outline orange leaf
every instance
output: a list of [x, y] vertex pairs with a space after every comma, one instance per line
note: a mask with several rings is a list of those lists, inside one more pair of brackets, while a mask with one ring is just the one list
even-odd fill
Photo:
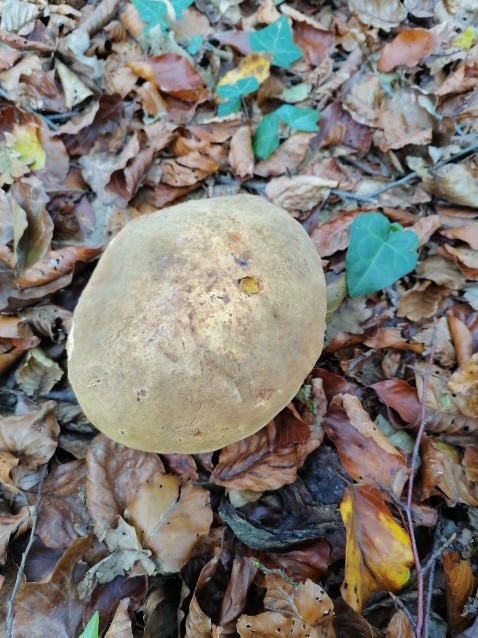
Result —
[[415, 638], [415, 633], [407, 616], [404, 611], [398, 610], [394, 615], [391, 620], [387, 628], [386, 638]]
[[178, 572], [189, 559], [195, 545], [201, 537], [207, 536], [213, 516], [209, 501], [209, 492], [188, 482], [181, 487], [181, 481], [178, 477], [159, 473], [154, 474], [149, 482], [140, 486], [137, 495], [130, 504], [128, 510], [130, 520], [136, 529], [143, 546], [149, 548], [157, 559], [162, 573]]
[[381, 72], [388, 72], [402, 65], [412, 67], [418, 64], [421, 59], [431, 54], [434, 48], [434, 36], [429, 30], [419, 28], [413, 29], [405, 29], [382, 49], [378, 63], [378, 70]]
[[390, 488], [399, 496], [407, 479], [408, 471], [405, 459], [399, 450], [391, 444], [375, 425], [361, 405], [357, 398], [349, 394], [335, 396], [332, 401], [328, 412], [324, 419], [324, 424], [327, 434], [334, 442], [338, 450], [345, 469], [355, 480], [375, 484], [377, 481]]
[[360, 613], [364, 602], [375, 590], [399, 590], [408, 580], [413, 559], [410, 539], [408, 535], [393, 518], [380, 493], [375, 487], [362, 485], [351, 485], [346, 491], [340, 506], [341, 513], [346, 529], [346, 547], [345, 578], [341, 588], [342, 595], [346, 603], [355, 611]]
[[473, 579], [472, 569], [469, 560], [461, 560], [457, 552], [451, 551], [442, 553], [442, 560], [445, 577], [445, 587], [446, 595], [447, 615], [450, 631], [454, 635], [465, 629], [469, 623], [469, 619], [462, 616], [465, 604], [468, 598], [472, 596], [475, 589]]

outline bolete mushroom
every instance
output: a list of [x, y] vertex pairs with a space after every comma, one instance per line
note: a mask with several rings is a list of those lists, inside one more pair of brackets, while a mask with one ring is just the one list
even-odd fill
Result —
[[131, 220], [109, 244], [84, 290], [76, 307], [69, 342], [69, 377], [79, 402], [90, 421], [110, 438], [131, 448], [166, 453], [195, 453], [211, 451], [255, 433], [266, 424], [294, 397], [322, 351], [326, 306], [325, 282], [320, 259], [310, 238], [300, 224], [286, 212], [257, 196], [240, 195], [190, 201]]

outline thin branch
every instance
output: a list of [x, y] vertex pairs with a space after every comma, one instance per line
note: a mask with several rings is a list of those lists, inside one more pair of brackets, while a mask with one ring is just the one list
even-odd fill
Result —
[[[346, 199], [352, 199], [358, 201], [369, 202], [373, 202], [383, 193], [398, 186], [405, 184], [419, 177], [416, 171], [413, 171], [405, 176], [387, 184], [369, 194], [359, 195], [355, 193], [332, 189], [330, 194]], [[444, 165], [454, 162], [478, 151], [478, 145], [475, 143], [463, 149], [454, 155], [444, 160], [439, 161], [433, 166], [427, 169], [427, 171], [432, 171], [437, 169]]]
[[413, 617], [408, 609], [404, 604], [396, 595], [391, 592], [388, 592], [390, 597], [391, 597], [396, 606], [398, 607], [404, 612], [408, 619], [413, 629], [414, 628], [415, 630], [416, 624], [415, 626], [415, 621]]
[[[427, 561], [430, 568], [427, 581], [426, 592], [425, 611], [423, 629], [423, 638], [428, 638], [430, 614], [431, 608], [434, 576], [435, 572], [436, 560]], [[432, 558], [437, 551], [442, 551], [442, 547], [439, 547], [439, 531], [442, 525], [438, 524], [435, 529], [434, 540], [432, 550]]]
[[39, 509], [42, 497], [42, 488], [47, 469], [47, 463], [41, 469], [37, 496], [34, 508], [32, 514], [32, 524], [29, 541], [23, 553], [20, 566], [18, 570], [15, 582], [11, 593], [7, 602], [7, 613], [6, 638], [12, 638], [13, 634], [13, 623], [14, 617], [13, 608], [15, 597], [20, 586], [22, 577], [24, 573], [27, 558], [33, 544], [38, 518]]
[[431, 569], [433, 565], [445, 549], [450, 545], [451, 545], [456, 538], [457, 534], [453, 533], [450, 537], [434, 550], [430, 557], [422, 569], [424, 576]]
[[436, 345], [437, 333], [437, 326], [435, 325], [432, 336], [430, 352], [427, 368], [423, 380], [423, 388], [421, 402], [421, 411], [419, 427], [413, 450], [410, 471], [410, 476], [408, 484], [407, 503], [405, 511], [407, 519], [417, 577], [417, 611], [416, 634], [416, 638], [422, 638], [422, 633], [424, 617], [424, 575], [421, 567], [413, 524], [411, 507], [415, 474], [418, 468], [419, 458], [419, 451], [425, 428], [426, 420], [426, 403], [428, 382], [431, 374]]

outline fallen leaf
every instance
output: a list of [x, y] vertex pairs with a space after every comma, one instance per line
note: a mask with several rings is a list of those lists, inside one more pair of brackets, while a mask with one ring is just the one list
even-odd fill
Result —
[[85, 535], [90, 526], [90, 514], [87, 509], [85, 489], [86, 485], [86, 463], [82, 460], [78, 460], [67, 463], [55, 465], [43, 482], [42, 493], [42, 501], [38, 516], [38, 522], [36, 532], [46, 546], [55, 549], [67, 549], [73, 541], [80, 536]]
[[303, 160], [309, 147], [309, 143], [315, 134], [300, 132], [295, 132], [286, 139], [267, 159], [257, 162], [254, 167], [254, 173], [262, 177], [278, 176], [283, 174], [296, 168], [299, 163]]
[[329, 31], [316, 28], [312, 25], [304, 21], [294, 21], [294, 40], [301, 51], [308, 64], [314, 67], [320, 65], [324, 59], [334, 47], [335, 41], [335, 34]]
[[41, 582], [23, 582], [16, 595], [14, 603], [14, 612], [13, 631], [15, 636], [19, 638], [43, 638], [48, 635], [58, 638], [70, 638], [78, 633], [82, 628], [82, 613], [84, 604], [79, 598], [73, 572], [78, 563], [92, 545], [92, 536], [88, 535], [74, 540], [57, 564], [51, 576]]
[[292, 177], [280, 177], [269, 180], [265, 189], [265, 193], [268, 199], [275, 204], [289, 211], [307, 211], [316, 206], [327, 199], [331, 189], [337, 186], [337, 182], [316, 176], [308, 175], [299, 175]]
[[414, 224], [408, 228], [412, 231], [419, 237], [419, 244], [421, 248], [430, 240], [432, 235], [442, 226], [442, 222], [439, 215], [428, 215], [430, 216], [424, 217]]
[[126, 65], [131, 69], [141, 78], [153, 82], [157, 88], [164, 92], [181, 100], [192, 102], [202, 102], [207, 98], [208, 94], [203, 77], [197, 72], [187, 58], [172, 52], [168, 52], [161, 55], [153, 56], [142, 62], [131, 62]]
[[372, 486], [352, 485], [347, 488], [340, 506], [340, 510], [346, 527], [347, 538], [345, 568], [345, 579], [341, 586], [341, 593], [345, 601], [354, 611], [361, 613], [363, 604], [375, 590], [398, 590], [408, 581], [410, 574], [410, 567], [413, 563], [413, 555], [409, 536], [396, 522], [387, 507], [378, 489]]
[[225, 74], [218, 82], [216, 86], [218, 87], [226, 85], [234, 85], [240, 80], [251, 77], [255, 78], [260, 85], [269, 77], [272, 54], [265, 52], [258, 52], [256, 53], [250, 53], [243, 58], [238, 66]]
[[[29, 507], [23, 506], [14, 515], [7, 511], [2, 507], [0, 511], [0, 565], [4, 565], [7, 561], [7, 553], [9, 544], [12, 536], [17, 537], [25, 533], [31, 524]], [[2, 454], [0, 451], [0, 469], [2, 462]], [[2, 584], [0, 581], [0, 589]]]
[[254, 435], [225, 447], [220, 451], [219, 460], [210, 478], [216, 484], [235, 489], [259, 491], [276, 489], [297, 479], [297, 472], [309, 454], [320, 445], [324, 434], [316, 431], [286, 407], [276, 418]]
[[128, 610], [130, 599], [126, 598], [121, 600], [116, 610], [112, 621], [104, 638], [134, 638], [131, 620]]
[[338, 145], [342, 145], [366, 152], [370, 151], [374, 129], [358, 122], [345, 110], [340, 102], [333, 102], [325, 107], [321, 113], [320, 128], [317, 138], [322, 148]]
[[345, 470], [357, 481], [374, 484], [378, 483], [392, 489], [395, 494], [399, 496], [408, 477], [407, 463], [401, 452], [387, 440], [368, 415], [357, 398], [349, 394], [335, 396], [331, 402], [327, 413], [324, 419], [324, 425], [327, 435], [332, 439], [339, 453]]
[[28, 351], [23, 363], [16, 371], [15, 378], [17, 383], [20, 387], [29, 397], [38, 394], [47, 394], [63, 376], [64, 372], [58, 364], [47, 356], [41, 348], [37, 347]]
[[397, 316], [401, 317], [405, 317], [412, 321], [417, 322], [435, 315], [442, 302], [449, 296], [450, 290], [443, 286], [438, 286], [432, 283], [428, 280], [416, 282], [413, 287], [406, 291], [400, 296], [397, 307]]
[[422, 183], [424, 188], [429, 192], [446, 201], [465, 206], [476, 208], [478, 204], [478, 178], [474, 172], [465, 164], [455, 164], [451, 163], [429, 171], [422, 178]]
[[434, 487], [442, 491], [452, 504], [457, 503], [464, 503], [473, 507], [478, 507], [478, 485], [467, 479], [462, 463], [462, 456], [456, 448], [441, 441], [425, 436], [422, 442], [422, 498], [428, 498], [432, 492], [436, 493]]
[[474, 222], [472, 223], [447, 229], [440, 231], [440, 234], [450, 239], [456, 239], [465, 242], [474, 250], [478, 250], [478, 222]]
[[435, 39], [433, 33], [426, 29], [418, 28], [412, 29], [405, 29], [398, 34], [391, 42], [387, 43], [381, 51], [377, 66], [378, 70], [383, 73], [387, 73], [400, 66], [414, 67], [425, 57], [429, 56], [433, 52], [435, 44]]
[[452, 551], [444, 551], [441, 556], [445, 579], [445, 584], [447, 617], [450, 632], [455, 635], [464, 630], [469, 624], [470, 620], [464, 613], [464, 608], [469, 598], [471, 598], [476, 588], [474, 582], [471, 564], [468, 560], [461, 560], [458, 552]]
[[387, 0], [385, 3], [380, 0], [349, 0], [349, 6], [352, 11], [356, 13], [361, 22], [368, 25], [376, 27], [388, 32], [393, 28], [398, 26], [406, 18], [407, 12], [402, 3], [398, 0]]
[[331, 220], [320, 223], [313, 229], [310, 235], [319, 254], [322, 257], [330, 256], [339, 251], [343, 251], [348, 247], [350, 239], [349, 230], [354, 219], [361, 214], [361, 211], [349, 211], [351, 212], [341, 211], [338, 216]]
[[149, 548], [158, 562], [160, 572], [164, 574], [178, 572], [189, 559], [196, 543], [208, 534], [213, 518], [212, 511], [209, 502], [209, 492], [188, 482], [181, 486], [180, 478], [156, 472], [147, 483], [142, 484], [128, 507], [128, 517], [137, 530], [143, 546]]
[[418, 424], [421, 414], [421, 405], [418, 399], [416, 389], [414, 388], [405, 381], [401, 379], [389, 379], [369, 386], [375, 390], [380, 398], [388, 408], [395, 410], [403, 421], [408, 424], [414, 425]]
[[214, 574], [218, 567], [218, 558], [214, 557], [206, 563], [200, 572], [185, 621], [185, 634], [186, 638], [211, 638], [212, 634], [216, 629], [212, 622], [210, 617], [202, 610], [197, 598], [197, 593], [199, 593]]
[[447, 313], [447, 320], [456, 356], [457, 363], [459, 367], [463, 367], [472, 356], [473, 348], [473, 339], [472, 334], [467, 325], [459, 317], [454, 315], [452, 311]]
[[386, 638], [415, 638], [415, 633], [408, 617], [403, 610], [399, 609], [395, 613], [389, 623], [387, 629]]
[[229, 156], [229, 162], [234, 173], [239, 179], [246, 179], [252, 177], [254, 170], [254, 156], [252, 144], [252, 135], [250, 127], [246, 125], [238, 129], [231, 138]]
[[125, 510], [136, 495], [141, 485], [147, 482], [155, 473], [164, 471], [164, 467], [156, 454], [144, 452], [125, 447], [112, 441], [100, 433], [92, 442], [87, 455], [88, 472], [86, 489], [88, 508], [92, 515], [96, 535], [101, 540], [108, 529], [116, 527], [118, 515], [123, 516]]
[[7, 416], [0, 419], [0, 449], [9, 452], [20, 459], [21, 467], [25, 470], [37, 470], [39, 466], [48, 462], [54, 453], [57, 445], [57, 439], [60, 429], [55, 417], [57, 404], [53, 401], [45, 401], [35, 411], [19, 416]]
[[478, 483], [478, 447], [466, 447], [464, 454], [463, 466], [467, 479], [473, 482]]
[[218, 170], [218, 165], [215, 160], [195, 151], [174, 159], [166, 159], [161, 162], [161, 168], [163, 172], [161, 179], [162, 182], [168, 185], [177, 187], [190, 186], [195, 184]]

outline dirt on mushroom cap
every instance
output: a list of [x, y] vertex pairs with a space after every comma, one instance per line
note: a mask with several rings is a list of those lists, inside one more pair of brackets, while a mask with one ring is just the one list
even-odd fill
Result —
[[325, 323], [326, 300], [324, 276], [316, 249], [299, 223], [283, 210], [256, 196], [241, 195], [214, 199], [190, 201], [139, 218], [129, 223], [107, 247], [80, 299], [74, 315], [74, 336], [69, 343], [69, 377], [78, 399], [88, 418], [111, 439], [138, 449], [168, 453], [210, 451], [247, 436], [264, 426], [290, 401], [321, 353]]

